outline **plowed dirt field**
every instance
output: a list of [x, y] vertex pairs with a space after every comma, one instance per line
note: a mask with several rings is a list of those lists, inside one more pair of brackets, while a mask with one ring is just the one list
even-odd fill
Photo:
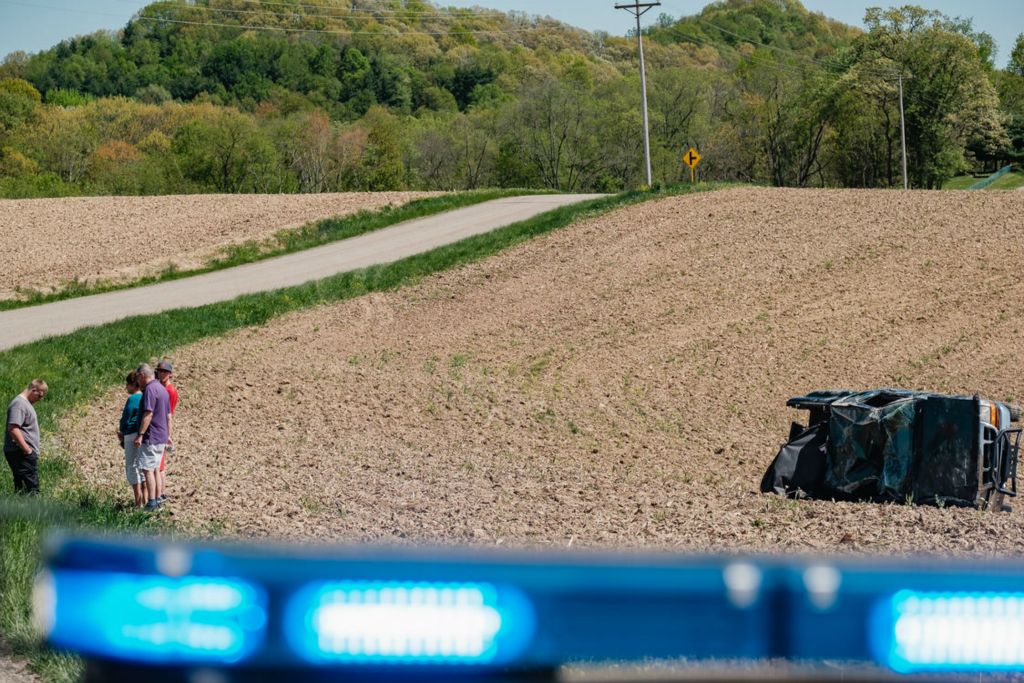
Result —
[[0, 200], [0, 249], [4, 254], [4, 266], [0, 271], [0, 298], [13, 298], [17, 288], [47, 291], [71, 282], [126, 281], [160, 272], [169, 266], [185, 269], [201, 266], [225, 246], [269, 238], [282, 229], [300, 226], [310, 222], [403, 203], [436, 193], [391, 192], [300, 195], [198, 195], [147, 197], [86, 197], [55, 199]]
[[[926, 552], [985, 555], [1019, 553], [1024, 541], [1021, 507], [1007, 515], [934, 507], [790, 501], [758, 493], [759, 479], [798, 414], [784, 406], [787, 398], [815, 389], [893, 386], [1020, 400], [1024, 395], [1024, 292], [1019, 265], [1024, 259], [1024, 195], [1016, 193], [822, 191], [737, 189], [661, 200], [582, 222], [471, 266], [426, 279], [415, 286], [291, 315], [267, 325], [178, 350], [174, 357], [181, 398], [169, 483], [173, 516], [202, 532], [328, 540], [769, 551]], [[121, 454], [112, 437], [124, 395], [115, 388], [62, 428], [68, 448], [91, 482], [123, 488]]]

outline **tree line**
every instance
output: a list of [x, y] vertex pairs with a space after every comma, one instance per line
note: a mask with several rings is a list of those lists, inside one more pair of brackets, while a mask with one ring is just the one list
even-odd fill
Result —
[[[146, 7], [122, 31], [75, 38], [32, 56], [13, 52], [0, 65], [0, 197], [219, 192], [303, 192], [410, 189], [470, 189], [486, 186], [612, 191], [638, 186], [643, 178], [639, 91], [634, 38], [581, 31], [550, 20], [513, 13], [441, 9], [423, 0], [366, 0], [259, 3], [254, 0], [163, 1]], [[892, 187], [902, 186], [899, 92], [902, 81], [911, 185], [936, 188], [958, 172], [1020, 160], [1024, 149], [1024, 35], [1018, 38], [1007, 69], [996, 69], [994, 41], [964, 21], [912, 6], [868, 10], [863, 32], [810, 13], [796, 0], [722, 0], [687, 18], [660, 17], [645, 33], [655, 182], [671, 185], [689, 178], [680, 156], [692, 145], [702, 152], [701, 177], [785, 186]]]

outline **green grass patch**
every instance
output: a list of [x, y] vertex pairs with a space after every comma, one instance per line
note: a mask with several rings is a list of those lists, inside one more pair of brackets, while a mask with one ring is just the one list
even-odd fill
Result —
[[[263, 325], [285, 313], [412, 284], [429, 275], [491, 256], [509, 247], [581, 220], [652, 199], [725, 187], [716, 183], [699, 186], [620, 194], [555, 209], [528, 220], [389, 264], [384, 264], [277, 291], [244, 296], [229, 302], [132, 318], [36, 342], [0, 352], [0, 397], [13, 397], [33, 378], [42, 377], [49, 383], [49, 395], [36, 405], [44, 437], [39, 503], [57, 506], [62, 518], [77, 526], [103, 531], [175, 531], [169, 521], [159, 515], [149, 516], [124, 508], [127, 492], [91, 491], [78, 482], [74, 466], [54, 438], [60, 417], [80, 408], [109, 387], [120, 384], [125, 372], [140, 362], [167, 355], [181, 346], [248, 327]], [[17, 653], [30, 657], [34, 669], [50, 681], [73, 681], [81, 666], [74, 658], [53, 654], [40, 647], [30, 625], [30, 583], [39, 565], [39, 539], [54, 522], [53, 516], [11, 515], [0, 509], [0, 631]], [[13, 500], [11, 479], [5, 464], [0, 479], [0, 495], [5, 502]], [[466, 361], [451, 359], [452, 369]]]
[[259, 241], [255, 240], [222, 248], [219, 254], [199, 268], [180, 270], [172, 266], [158, 274], [124, 282], [84, 283], [76, 279], [64, 283], [57, 291], [43, 292], [24, 287], [18, 290], [19, 298], [0, 301], [0, 311], [174, 280], [238, 266], [311, 248], [372, 232], [400, 223], [497, 199], [546, 192], [533, 190], [480, 190], [448, 194], [415, 200], [399, 206], [362, 211], [342, 217], [322, 220], [297, 228], [280, 231], [271, 238]]
[[1011, 172], [994, 181], [987, 189], [994, 190], [1017, 190], [1024, 187], [1024, 172]]
[[0, 634], [15, 653], [29, 659], [31, 669], [45, 680], [55, 683], [69, 683], [80, 680], [83, 672], [81, 662], [77, 657], [52, 651], [42, 647], [31, 619], [31, 594], [34, 577], [41, 560], [42, 539], [51, 528], [101, 530], [108, 533], [168, 531], [159, 515], [149, 515], [128, 508], [113, 491], [96, 491], [76, 482], [74, 465], [64, 454], [50, 454], [40, 462], [40, 480], [47, 493], [35, 498], [24, 499], [12, 495], [11, 477], [0, 477]]
[[[984, 189], [989, 190], [1016, 190], [1024, 186], [1024, 172], [1014, 171], [1003, 176]], [[971, 176], [957, 176], [947, 181], [943, 185], [943, 190], [965, 190], [985, 179]]]
[[965, 176], [957, 176], [946, 181], [943, 185], [943, 190], [965, 190], [982, 179], [967, 175]]

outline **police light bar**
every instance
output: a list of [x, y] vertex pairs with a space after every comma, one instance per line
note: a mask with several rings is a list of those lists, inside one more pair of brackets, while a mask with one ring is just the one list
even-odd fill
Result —
[[507, 664], [515, 661], [535, 631], [530, 603], [514, 588], [475, 583], [385, 582], [344, 581], [311, 584], [298, 591], [290, 600], [286, 611], [285, 634], [294, 651], [310, 663], [336, 663]]
[[151, 540], [54, 540], [36, 586], [37, 618], [52, 646], [81, 653], [108, 679], [127, 665], [162, 671], [224, 669], [237, 681], [256, 671], [295, 671], [306, 677], [363, 676], [376, 670], [387, 678], [486, 678], [510, 672], [552, 672], [562, 665], [671, 659], [846, 661], [901, 673], [1024, 671], [1024, 591], [1024, 564], [890, 561], [559, 554], [549, 555], [414, 549], [332, 549], [188, 546]]

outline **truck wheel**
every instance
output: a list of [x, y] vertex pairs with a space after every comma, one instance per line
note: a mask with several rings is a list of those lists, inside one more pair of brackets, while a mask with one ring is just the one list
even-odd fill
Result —
[[1022, 414], [1022, 409], [1020, 405], [1014, 404], [1009, 405], [1010, 416], [1011, 422], [1020, 422]]

